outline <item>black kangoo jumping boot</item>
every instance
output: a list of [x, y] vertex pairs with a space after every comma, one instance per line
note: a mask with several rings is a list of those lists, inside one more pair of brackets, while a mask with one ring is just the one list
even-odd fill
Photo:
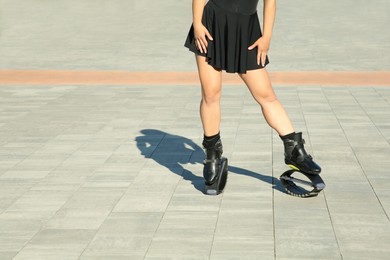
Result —
[[220, 139], [214, 144], [211, 144], [206, 141], [203, 141], [203, 146], [205, 150], [206, 154], [206, 158], [204, 161], [204, 165], [203, 174], [205, 181], [205, 193], [209, 195], [217, 195], [223, 192], [227, 181], [227, 176], [228, 166], [226, 158], [222, 157], [223, 149], [222, 143]]
[[320, 174], [321, 170], [320, 166], [314, 162], [312, 156], [307, 153], [304, 148], [304, 143], [306, 142], [302, 138], [302, 133], [300, 132], [298, 133], [294, 133], [292, 137], [289, 135], [289, 138], [281, 137], [284, 143], [285, 155], [285, 163], [293, 169], [304, 173], [311, 174]]

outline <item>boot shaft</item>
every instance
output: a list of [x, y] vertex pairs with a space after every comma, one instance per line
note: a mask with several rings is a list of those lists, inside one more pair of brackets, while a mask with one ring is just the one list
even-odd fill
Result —
[[223, 148], [222, 143], [220, 138], [214, 145], [211, 145], [209, 144], [205, 141], [203, 141], [203, 147], [205, 150], [206, 155], [206, 159], [209, 160], [220, 159], [222, 155], [223, 151]]
[[302, 132], [299, 132], [294, 134], [293, 138], [282, 138], [284, 144], [285, 156], [288, 160], [292, 159], [294, 156], [295, 158], [299, 157], [303, 158], [308, 156], [304, 148], [305, 141], [302, 137]]
[[304, 147], [305, 142], [302, 137], [302, 133], [300, 132], [294, 134], [291, 138], [282, 137], [284, 145], [285, 153], [285, 163], [289, 165], [292, 168], [299, 171], [305, 172], [309, 174], [320, 174], [321, 170], [320, 166], [314, 162], [312, 157], [306, 151]]

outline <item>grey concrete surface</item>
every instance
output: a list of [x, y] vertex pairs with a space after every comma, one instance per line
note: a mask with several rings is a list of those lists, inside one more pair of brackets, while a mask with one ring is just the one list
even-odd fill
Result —
[[[191, 71], [196, 69], [193, 56], [183, 45], [192, 21], [191, 0], [180, 1], [168, 0], [161, 1], [151, 0], [122, 0], [108, 1], [102, 0], [94, 1], [90, 0], [74, 1], [65, 0], [49, 1], [27, 0], [0, 0], [0, 69], [75, 69], [92, 70], [96, 69], [150, 71]], [[353, 0], [307, 1], [303, 0], [287, 1], [277, 1], [277, 11], [269, 54], [270, 63], [268, 69], [278, 71], [303, 70], [315, 71], [320, 70], [390, 70], [390, 35], [388, 31], [390, 4], [389, 0], [361, 1]], [[262, 13], [263, 1], [259, 1], [258, 12], [262, 25]]]
[[283, 161], [283, 147], [278, 135], [268, 127], [261, 115], [260, 109], [244, 86], [225, 86], [222, 100], [222, 136], [224, 151], [230, 162], [229, 180], [225, 192], [217, 197], [205, 196], [202, 192], [203, 187], [202, 168], [203, 153], [201, 147], [202, 135], [198, 109], [199, 87], [195, 86], [51, 86], [1, 86], [0, 91], [1, 128], [0, 134], [0, 259], [315, 259], [388, 259], [390, 238], [390, 178], [388, 173], [390, 166], [390, 88], [382, 87], [274, 87], [298, 130], [303, 131], [307, 149], [323, 167], [323, 177], [328, 187], [316, 198], [304, 199], [288, 196], [283, 189], [277, 177], [287, 168]]

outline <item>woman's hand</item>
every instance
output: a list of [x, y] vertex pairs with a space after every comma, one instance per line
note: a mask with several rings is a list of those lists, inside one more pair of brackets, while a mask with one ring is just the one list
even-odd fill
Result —
[[195, 44], [198, 50], [202, 53], [204, 52], [205, 54], [207, 51], [208, 43], [206, 37], [206, 35], [209, 40], [213, 40], [213, 39], [206, 27], [202, 24], [196, 25], [195, 23], [194, 26], [194, 30]]
[[260, 59], [261, 61], [261, 65], [264, 66], [266, 60], [266, 56], [269, 49], [270, 43], [270, 39], [262, 36], [253, 44], [247, 49], [250, 50], [251, 50], [257, 47], [258, 48], [257, 57], [257, 64], [260, 65]]

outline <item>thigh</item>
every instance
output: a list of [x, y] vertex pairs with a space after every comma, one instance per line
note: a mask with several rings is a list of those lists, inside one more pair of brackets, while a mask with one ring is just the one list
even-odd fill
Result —
[[266, 99], [273, 99], [275, 98], [275, 94], [267, 71], [265, 68], [261, 68], [263, 69], [249, 70], [245, 73], [247, 74], [239, 74], [239, 75], [247, 86], [254, 98], [258, 101], [260, 101]]
[[216, 93], [221, 91], [222, 81], [222, 71], [217, 69], [212, 66], [208, 64], [206, 57], [199, 55], [195, 55], [196, 57], [196, 61], [197, 63], [199, 76], [202, 87], [202, 93]]

